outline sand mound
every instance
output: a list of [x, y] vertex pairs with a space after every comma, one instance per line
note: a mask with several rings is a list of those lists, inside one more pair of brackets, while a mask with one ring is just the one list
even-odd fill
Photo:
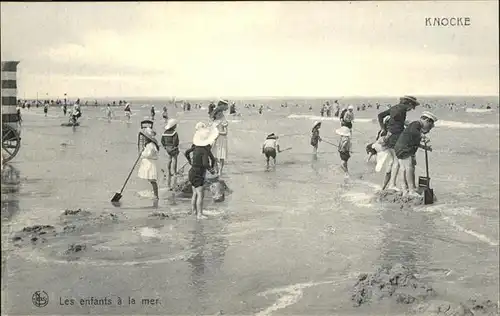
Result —
[[410, 313], [415, 315], [419, 314], [430, 315], [463, 316], [490, 316], [499, 315], [498, 306], [490, 300], [479, 302], [473, 299], [471, 299], [464, 303], [456, 303], [440, 300], [432, 300], [428, 302], [424, 302], [419, 304], [410, 311]]
[[387, 298], [391, 298], [395, 299], [397, 303], [410, 304], [428, 298], [432, 297], [436, 294], [432, 288], [418, 281], [415, 276], [411, 273], [409, 269], [400, 264], [392, 266], [387, 266], [380, 268], [375, 274], [363, 274], [358, 277], [358, 281], [354, 287], [354, 292], [351, 297], [356, 307], [369, 302], [378, 301]]
[[412, 208], [416, 206], [424, 204], [423, 196], [419, 196], [403, 195], [403, 192], [396, 191], [392, 190], [386, 190], [375, 193], [375, 202], [382, 203], [389, 203], [399, 205], [401, 209], [408, 208]]
[[[231, 191], [224, 180], [220, 180], [217, 178], [213, 179], [206, 179], [204, 187], [211, 193], [212, 198], [214, 202], [221, 202], [225, 200], [225, 193], [230, 194]], [[189, 197], [192, 193], [192, 187], [188, 179], [180, 182], [173, 187], [173, 191], [182, 196]]]
[[68, 246], [68, 249], [63, 252], [62, 255], [65, 259], [70, 260], [78, 260], [84, 253], [87, 249], [87, 246], [84, 244], [72, 244]]
[[35, 245], [47, 242], [48, 238], [56, 236], [57, 234], [55, 227], [50, 225], [35, 225], [33, 226], [25, 227], [19, 232], [15, 233], [12, 239], [14, 245], [19, 247], [29, 245]]
[[385, 266], [380, 268], [373, 274], [361, 274], [358, 278], [358, 280], [354, 287], [351, 299], [356, 307], [366, 304], [373, 304], [379, 301], [387, 299], [392, 300], [398, 304], [412, 304], [409, 311], [412, 315], [447, 315], [452, 316], [499, 315], [498, 305], [490, 300], [483, 301], [479, 301], [475, 299], [470, 299], [466, 302], [460, 302], [456, 303], [438, 299], [438, 294], [433, 288], [417, 279], [413, 273], [406, 267], [401, 264], [397, 264], [390, 266]]
[[171, 219], [172, 217], [172, 215], [164, 212], [154, 212], [150, 214], [147, 216], [151, 218], [162, 219]]

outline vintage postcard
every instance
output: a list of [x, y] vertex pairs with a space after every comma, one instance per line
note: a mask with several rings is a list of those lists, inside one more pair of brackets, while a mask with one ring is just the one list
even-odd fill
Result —
[[499, 1], [395, 1], [179, 2], [1, 2], [2, 224], [2, 315], [499, 315]]

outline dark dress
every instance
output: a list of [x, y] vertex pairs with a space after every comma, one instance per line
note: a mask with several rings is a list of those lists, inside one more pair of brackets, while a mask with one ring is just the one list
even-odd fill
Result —
[[317, 147], [319, 142], [320, 137], [319, 133], [319, 129], [317, 128], [313, 128], [312, 133], [310, 144], [314, 147]]
[[[192, 147], [185, 152], [185, 156], [188, 161], [191, 165], [188, 175], [188, 179], [192, 186], [196, 188], [204, 185], [205, 181], [205, 174], [207, 170], [214, 167], [216, 161], [211, 151], [210, 146], [204, 146], [204, 147], [192, 145]], [[190, 154], [193, 153], [193, 159], [191, 160]]]

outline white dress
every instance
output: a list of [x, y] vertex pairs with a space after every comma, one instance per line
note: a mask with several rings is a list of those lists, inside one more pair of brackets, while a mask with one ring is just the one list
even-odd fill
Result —
[[158, 151], [153, 142], [149, 142], [145, 147], [141, 155], [142, 159], [139, 166], [138, 173], [138, 177], [142, 179], [151, 180], [158, 180], [157, 164], [158, 156]]
[[227, 158], [228, 142], [227, 137], [228, 127], [228, 123], [225, 119], [215, 123], [219, 131], [219, 135], [214, 144], [212, 147], [212, 152], [215, 158], [218, 159], [222, 159], [226, 160]]

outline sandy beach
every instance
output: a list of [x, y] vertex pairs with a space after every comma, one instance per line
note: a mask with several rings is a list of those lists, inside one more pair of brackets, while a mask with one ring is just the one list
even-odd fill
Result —
[[[383, 264], [404, 264], [420, 279], [431, 285], [441, 300], [458, 303], [472, 298], [497, 302], [499, 291], [498, 211], [499, 131], [497, 107], [490, 113], [470, 113], [464, 110], [434, 109], [440, 120], [430, 136], [434, 150], [429, 156], [431, 184], [438, 199], [435, 204], [408, 208], [375, 201], [375, 191], [381, 187], [382, 175], [374, 172], [374, 164], [365, 162], [364, 145], [374, 140], [378, 127], [374, 120], [378, 111], [373, 108], [357, 112], [353, 132], [353, 155], [350, 161], [351, 181], [345, 185], [336, 147], [321, 142], [317, 161], [312, 159], [309, 137], [313, 120], [323, 119], [321, 136], [336, 142], [334, 131], [339, 125], [338, 118], [319, 117], [317, 101], [312, 112], [306, 106], [279, 108], [280, 100], [263, 100], [273, 108], [260, 116], [255, 109], [238, 108], [242, 116], [229, 116], [229, 156], [224, 178], [233, 192], [223, 203], [213, 203], [206, 197], [208, 220], [197, 220], [188, 214], [190, 200], [175, 198], [160, 182], [160, 201], [156, 209], [148, 196], [149, 184], [133, 175], [124, 192], [121, 207], [115, 207], [108, 201], [120, 188], [137, 155], [137, 135], [141, 120], [148, 116], [149, 107], [134, 103], [132, 121], [127, 123], [122, 110], [114, 109], [116, 117], [109, 123], [102, 108], [84, 107], [80, 126], [75, 128], [59, 126], [67, 120], [60, 109], [50, 109], [48, 117], [43, 117], [43, 108], [23, 110], [22, 147], [18, 155], [2, 172], [2, 315], [74, 315], [78, 314], [167, 315], [382, 315], [399, 315], [409, 312], [405, 304], [383, 303], [354, 307], [351, 298], [352, 289], [360, 273], [372, 273]], [[170, 115], [179, 119], [178, 130], [182, 152], [189, 147], [196, 122], [208, 120], [206, 110], [181, 111], [169, 108]], [[265, 161], [259, 150], [266, 133], [278, 133], [282, 146], [293, 148], [279, 155], [277, 169], [265, 173]], [[50, 297], [46, 306], [37, 308], [31, 299], [37, 290]], [[423, 152], [417, 152], [417, 175], [424, 175]], [[161, 131], [164, 124], [158, 114], [154, 129]], [[408, 115], [411, 120], [419, 118], [420, 109]], [[51, 225], [32, 231], [26, 231], [35, 225]], [[161, 164], [166, 162], [162, 149]], [[157, 101], [157, 110], [164, 103]]]

